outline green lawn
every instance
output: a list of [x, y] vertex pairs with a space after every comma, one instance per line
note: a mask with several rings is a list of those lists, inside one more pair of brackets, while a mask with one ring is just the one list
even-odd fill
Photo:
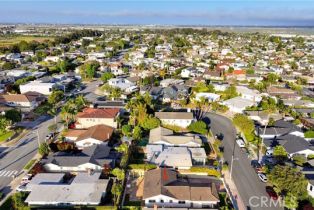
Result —
[[6, 141], [6, 140], [14, 135], [14, 131], [8, 131], [8, 132], [2, 135], [0, 135], [0, 143]]
[[29, 170], [35, 162], [36, 160], [37, 159], [33, 159], [29, 161], [24, 167], [25, 170]]
[[35, 113], [39, 115], [47, 114], [47, 112], [53, 107], [47, 102], [46, 102], [42, 104], [35, 109], [34, 112]]
[[25, 36], [20, 35], [16, 36], [0, 36], [0, 47], [14, 45], [12, 44], [17, 44], [21, 41], [32, 42], [30, 41], [45, 42], [48, 40], [54, 40], [54, 37], [44, 36]]

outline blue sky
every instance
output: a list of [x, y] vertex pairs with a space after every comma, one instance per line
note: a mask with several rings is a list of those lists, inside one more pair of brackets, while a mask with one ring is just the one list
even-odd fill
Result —
[[273, 26], [314, 26], [314, 0], [255, 0], [222, 0], [218, 1], [210, 0], [195, 1], [189, 0], [163, 0], [159, 1], [147, 0], [135, 1], [137, 0], [99, 0], [95, 1], [91, 0], [27, 0], [20, 1], [14, 0], [0, 0], [0, 22], [5, 23], [28, 23], [87, 24], [154, 24], [201, 25], [254, 25], [258, 26], [262, 25]]

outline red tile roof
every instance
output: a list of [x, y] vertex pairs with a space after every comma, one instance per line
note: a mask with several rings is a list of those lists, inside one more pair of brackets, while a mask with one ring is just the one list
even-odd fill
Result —
[[82, 111], [84, 112], [80, 112], [77, 114], [77, 118], [115, 118], [119, 111], [119, 109], [117, 108], [98, 109], [92, 108], [86, 108]]

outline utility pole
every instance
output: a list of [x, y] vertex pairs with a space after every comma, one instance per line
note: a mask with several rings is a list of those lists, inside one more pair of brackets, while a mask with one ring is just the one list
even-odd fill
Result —
[[[40, 143], [39, 130], [37, 129], [36, 131], [37, 137], [38, 149], [40, 147]], [[33, 133], [35, 133], [34, 131]]]
[[235, 160], [234, 156], [236, 143], [236, 139], [235, 138], [234, 142], [232, 155], [231, 159], [231, 163], [230, 168], [231, 166], [230, 171], [230, 179], [232, 179], [233, 165], [234, 160]]

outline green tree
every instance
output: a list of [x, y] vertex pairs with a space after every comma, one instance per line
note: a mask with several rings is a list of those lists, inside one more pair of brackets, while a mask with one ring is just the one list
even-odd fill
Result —
[[246, 116], [242, 114], [236, 114], [233, 119], [233, 123], [244, 133], [251, 133], [254, 131], [255, 125], [254, 127], [254, 122]]
[[314, 130], [308, 130], [310, 131], [306, 131], [304, 134], [304, 137], [307, 138], [314, 138]]
[[288, 193], [284, 198], [284, 204], [286, 208], [291, 209], [296, 209], [298, 206], [298, 201], [297, 197], [293, 195], [290, 193]]
[[117, 206], [119, 201], [119, 199], [122, 193], [123, 189], [122, 185], [119, 183], [114, 183], [112, 187], [111, 192], [114, 196], [114, 205]]
[[125, 171], [122, 169], [116, 168], [114, 169], [113, 169], [111, 173], [113, 174], [111, 175], [114, 175], [117, 179], [118, 180], [121, 182], [122, 181], [125, 179]]
[[48, 97], [48, 102], [49, 104], [54, 105], [61, 101], [64, 97], [64, 92], [60, 90], [56, 90], [52, 92]]
[[131, 125], [123, 125], [121, 129], [123, 135], [129, 137], [131, 136], [131, 129], [132, 131]]
[[49, 154], [50, 148], [49, 150], [49, 145], [46, 143], [44, 142], [40, 144], [38, 150], [39, 154], [43, 156]]
[[70, 62], [66, 59], [64, 60], [58, 61], [58, 64], [57, 62], [56, 68], [59, 72], [63, 73], [68, 71], [69, 69], [70, 71], [71, 66]]
[[134, 140], [140, 140], [142, 136], [142, 130], [140, 126], [135, 126], [133, 130], [133, 132], [132, 136]]
[[122, 145], [118, 145], [120, 146], [116, 148], [117, 151], [121, 153], [126, 154], [128, 153], [128, 145], [125, 143], [120, 144]]
[[13, 123], [20, 122], [22, 118], [22, 115], [20, 111], [15, 109], [12, 109], [5, 112], [5, 118], [6, 118]]
[[148, 117], [146, 118], [145, 118], [143, 122], [140, 124], [142, 128], [144, 128], [146, 130], [150, 130], [156, 128], [160, 126], [160, 120], [158, 118], [154, 117]]
[[14, 209], [20, 210], [18, 209], [24, 209], [26, 207], [26, 203], [25, 205], [24, 201], [27, 195], [26, 196], [25, 192], [16, 192], [18, 193], [14, 193], [12, 197], [12, 202]]
[[283, 146], [279, 145], [277, 145], [273, 150], [273, 155], [277, 160], [281, 162], [285, 160], [287, 158], [288, 154]]
[[100, 64], [96, 61], [85, 62], [81, 67], [80, 65], [80, 73], [83, 79], [93, 79], [95, 76], [97, 70], [100, 66]]
[[108, 80], [109, 80], [115, 76], [110, 72], [106, 72], [102, 74], [101, 79], [105, 84]]
[[307, 161], [305, 157], [306, 156], [300, 155], [294, 155], [293, 158], [294, 163], [300, 166], [303, 166]]
[[297, 169], [289, 166], [276, 165], [270, 172], [268, 176], [268, 178], [269, 182], [273, 185], [276, 192], [280, 194], [286, 195], [287, 193], [291, 193], [291, 195], [295, 196], [298, 198], [305, 198], [307, 195], [307, 183], [308, 183], [305, 177], [304, 178], [304, 174]]
[[82, 94], [78, 95], [75, 99], [75, 103], [77, 107], [77, 111], [81, 111], [88, 103]]
[[225, 100], [233, 98], [237, 96], [238, 96], [238, 94], [235, 86], [233, 85], [232, 85], [226, 89], [223, 93], [222, 98]]
[[208, 134], [206, 133], [208, 132], [206, 123], [203, 121], [198, 121], [191, 123], [188, 127], [189, 131], [202, 134], [204, 135]]
[[276, 84], [278, 79], [279, 79], [279, 76], [277, 74], [271, 73], [267, 75], [267, 81], [271, 84]]
[[6, 62], [2, 65], [2, 69], [5, 70], [9, 70], [14, 69], [16, 65], [14, 64], [16, 63], [10, 62]]
[[10, 121], [4, 117], [0, 117], [0, 135], [4, 134], [7, 130], [7, 128], [10, 124]]

